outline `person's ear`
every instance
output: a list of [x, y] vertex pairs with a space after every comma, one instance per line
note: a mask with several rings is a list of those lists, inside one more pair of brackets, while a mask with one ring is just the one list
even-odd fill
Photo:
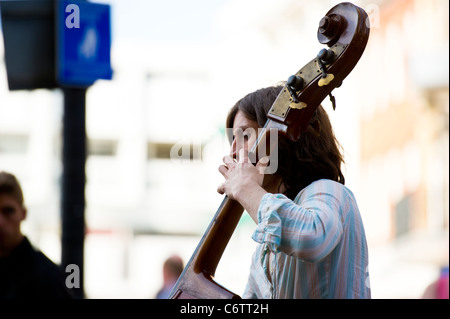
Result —
[[22, 215], [21, 219], [22, 221], [26, 219], [27, 215], [27, 209], [24, 207], [22, 207]]

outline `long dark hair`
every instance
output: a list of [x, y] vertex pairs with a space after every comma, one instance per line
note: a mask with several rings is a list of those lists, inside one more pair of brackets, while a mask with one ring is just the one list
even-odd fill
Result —
[[[344, 161], [341, 152], [341, 147], [334, 134], [328, 115], [322, 106], [319, 106], [306, 131], [302, 133], [298, 141], [293, 142], [286, 138], [279, 137], [278, 142], [278, 165], [277, 174], [282, 178], [286, 191], [284, 192], [287, 197], [294, 199], [297, 195], [299, 191], [315, 181], [321, 179], [329, 179], [344, 184], [345, 180], [341, 170], [341, 165]], [[279, 93], [284, 88], [281, 86], [274, 86], [261, 89], [247, 95], [240, 100], [232, 107], [227, 116], [226, 125], [229, 128], [233, 127], [234, 119], [239, 110], [243, 112], [247, 118], [257, 122], [259, 127], [263, 127], [267, 120], [267, 114]]]

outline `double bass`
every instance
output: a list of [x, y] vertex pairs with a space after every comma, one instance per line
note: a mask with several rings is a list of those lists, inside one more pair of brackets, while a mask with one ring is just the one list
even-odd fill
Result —
[[[329, 96], [335, 109], [335, 100], [332, 94], [333, 89], [340, 86], [345, 78], [352, 70], [359, 60], [363, 53], [369, 37], [369, 19], [366, 11], [346, 1], [335, 6], [320, 20], [317, 35], [318, 41], [327, 47], [320, 50], [316, 56], [296, 73], [289, 78], [267, 114], [268, 119], [251, 150], [255, 157], [258, 153], [258, 148], [264, 147], [267, 152], [277, 146], [270, 143], [269, 132], [276, 130], [280, 137], [296, 141], [306, 129], [317, 108], [324, 99]], [[214, 281], [215, 272], [222, 255], [243, 213], [243, 207], [236, 201], [225, 196], [221, 204], [194, 252], [171, 292], [170, 299], [240, 299], [240, 296], [232, 292]]]

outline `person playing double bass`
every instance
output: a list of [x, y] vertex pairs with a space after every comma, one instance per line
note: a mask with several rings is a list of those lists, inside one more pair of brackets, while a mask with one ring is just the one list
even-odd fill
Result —
[[275, 174], [264, 174], [264, 170], [270, 165], [268, 157], [262, 157], [255, 166], [249, 158], [249, 148], [257, 139], [256, 133], [266, 122], [268, 112], [282, 88], [278, 86], [261, 89], [249, 94], [237, 102], [230, 110], [226, 122], [231, 143], [230, 154], [223, 158], [224, 164], [218, 168], [225, 180], [218, 188], [218, 192], [240, 203], [257, 225], [252, 237], [258, 244], [253, 256], [248, 282], [241, 298], [371, 298], [368, 268], [368, 250], [363, 223], [354, 194], [344, 185], [345, 181], [341, 168], [343, 157], [326, 111], [322, 106], [318, 107], [305, 132], [295, 142], [281, 136], [278, 141], [278, 164]]
[[343, 2], [330, 9], [320, 21], [317, 36], [319, 43], [327, 46], [319, 51], [317, 55], [286, 81], [285, 85], [261, 89], [249, 94], [237, 102], [229, 112], [226, 123], [231, 144], [230, 154], [223, 158], [224, 165], [218, 167], [225, 180], [217, 189], [218, 193], [226, 195], [171, 293], [170, 299], [237, 299], [241, 297], [214, 281], [215, 270], [244, 210], [252, 217], [257, 225], [252, 237], [258, 244], [253, 257], [249, 276], [243, 298], [371, 298], [368, 264], [368, 251], [364, 228], [355, 196], [344, 184], [345, 180], [341, 168], [343, 157], [328, 116], [321, 104], [325, 97], [329, 96], [334, 110], [337, 104], [331, 91], [340, 86], [359, 60], [366, 46], [370, 31], [368, 15], [364, 10], [348, 2]]

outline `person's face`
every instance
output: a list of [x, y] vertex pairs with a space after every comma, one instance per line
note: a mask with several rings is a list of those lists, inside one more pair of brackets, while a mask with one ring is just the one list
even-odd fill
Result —
[[22, 237], [20, 226], [21, 222], [26, 218], [26, 209], [20, 205], [14, 197], [10, 195], [6, 194], [0, 194], [0, 257], [9, 253], [20, 241]]
[[234, 119], [232, 131], [233, 133], [233, 139], [230, 150], [230, 157], [237, 159], [240, 149], [245, 148], [249, 152], [252, 150], [250, 149], [254, 144], [258, 136], [258, 131], [259, 127], [257, 122], [247, 118], [242, 111], [238, 111]]

